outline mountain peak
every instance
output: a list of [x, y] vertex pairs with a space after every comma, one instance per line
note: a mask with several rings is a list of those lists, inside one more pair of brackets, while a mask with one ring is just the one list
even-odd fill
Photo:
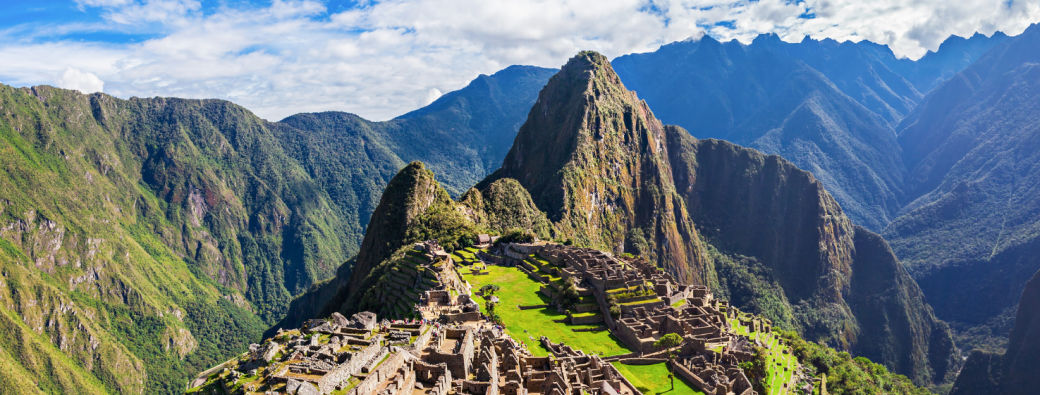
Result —
[[[626, 89], [606, 57], [593, 51], [583, 51], [570, 59], [543, 89], [499, 170], [478, 186], [482, 191], [497, 179], [514, 178], [529, 192], [535, 204], [557, 223], [558, 237], [574, 238], [577, 244], [602, 248], [619, 253], [633, 250], [631, 234], [648, 235], [636, 238], [650, 243], [639, 243], [649, 259], [672, 263], [675, 275], [685, 280], [700, 281], [684, 277], [702, 268], [703, 249], [685, 211], [673, 203], [680, 200], [666, 193], [656, 195], [639, 193], [650, 183], [653, 190], [674, 192], [664, 140], [664, 127], [635, 93]], [[671, 221], [657, 221], [663, 215], [676, 217]], [[683, 232], [676, 228], [678, 222], [683, 226]]]

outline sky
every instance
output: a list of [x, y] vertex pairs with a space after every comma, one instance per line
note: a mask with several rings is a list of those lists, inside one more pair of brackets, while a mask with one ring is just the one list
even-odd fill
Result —
[[444, 93], [459, 89], [480, 74], [490, 74], [514, 64], [559, 67], [580, 50], [596, 50], [611, 58], [626, 54], [653, 51], [663, 44], [708, 35], [722, 41], [736, 39], [746, 43], [761, 33], [775, 33], [787, 41], [799, 41], [806, 36], [816, 39], [867, 40], [889, 45], [896, 55], [917, 59], [952, 35], [968, 37], [977, 32], [989, 35], [999, 30], [1015, 36], [1040, 19], [1040, 0], [757, 0], [555, 0], [1, 0], [0, 5], [0, 83], [14, 86], [51, 85], [87, 93], [102, 92], [121, 98], [146, 97], [218, 98], [232, 101], [273, 122], [299, 112], [347, 111], [372, 120], [387, 120], [430, 103]]

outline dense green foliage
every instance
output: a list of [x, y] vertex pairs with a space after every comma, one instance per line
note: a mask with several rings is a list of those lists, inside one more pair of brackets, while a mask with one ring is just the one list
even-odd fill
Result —
[[793, 330], [797, 328], [792, 307], [787, 300], [783, 289], [765, 266], [755, 258], [741, 255], [730, 256], [721, 253], [713, 246], [709, 246], [709, 252], [712, 259], [715, 272], [714, 277], [718, 282], [710, 284], [711, 288], [720, 298], [729, 300], [732, 305], [744, 311], [771, 319], [775, 327], [788, 330]]
[[[4, 299], [21, 301], [4, 306], [5, 314], [29, 325], [31, 337], [11, 337], [6, 350], [22, 350], [5, 356], [9, 374], [40, 377], [38, 389], [50, 392], [177, 393], [198, 369], [240, 351], [258, 338], [266, 319], [281, 313], [288, 303], [289, 290], [323, 275], [345, 258], [344, 241], [331, 232], [341, 218], [315, 215], [327, 205], [321, 194], [315, 195], [304, 173], [283, 155], [262, 120], [227, 102], [162, 99], [119, 100], [103, 95], [86, 95], [45, 87], [19, 90], [0, 86], [0, 164], [6, 176], [0, 178], [2, 236], [0, 262], [7, 276]], [[308, 248], [308, 255], [287, 253], [297, 248]], [[36, 392], [33, 386], [18, 386], [20, 391]]]
[[903, 394], [923, 395], [932, 394], [927, 389], [916, 387], [907, 377], [889, 372], [883, 365], [874, 363], [863, 357], [853, 358], [848, 352], [840, 352], [828, 347], [801, 339], [796, 332], [780, 330], [783, 338], [789, 342], [794, 354], [800, 362], [814, 370], [816, 375], [826, 374], [826, 387], [829, 394], [839, 395], [852, 394], [858, 395]]
[[899, 140], [908, 170], [906, 213], [892, 223], [884, 234], [932, 303], [938, 316], [950, 322], [964, 345], [1000, 353], [1025, 281], [1040, 268], [1040, 209], [1040, 103], [1040, 54], [1040, 26], [1035, 26], [995, 47], [975, 63], [933, 91], [899, 127]]

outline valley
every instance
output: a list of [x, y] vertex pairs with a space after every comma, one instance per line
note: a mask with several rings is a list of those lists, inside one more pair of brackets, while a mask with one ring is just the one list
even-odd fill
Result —
[[[692, 394], [746, 380], [743, 389], [765, 394], [926, 393], [1028, 393], [1031, 351], [1033, 274], [1039, 271], [1036, 95], [1040, 29], [1036, 24], [1020, 35], [953, 37], [920, 60], [897, 59], [885, 45], [807, 39], [795, 44], [764, 34], [749, 44], [706, 37], [663, 45], [657, 52], [609, 58], [592, 51], [580, 52], [559, 69], [512, 65], [393, 120], [374, 122], [343, 112], [302, 113], [271, 123], [230, 102], [155, 97], [125, 99], [47, 87], [0, 87], [0, 388], [19, 394], [146, 394], [205, 393], [264, 393], [258, 387], [292, 393], [268, 376], [298, 360], [286, 351], [310, 347], [340, 359], [357, 345], [382, 356], [367, 371], [395, 364], [374, 376], [357, 365], [322, 394], [397, 389], [425, 374], [426, 390], [487, 393], [489, 381], [423, 366], [429, 342], [453, 347], [473, 339], [474, 361], [518, 353], [550, 365], [594, 365], [598, 376], [623, 375], [632, 394]], [[608, 264], [610, 273], [638, 273], [645, 282], [598, 288], [585, 259]], [[685, 338], [678, 359], [670, 361], [654, 343], [670, 332]], [[597, 394], [596, 380], [571, 372], [562, 381]], [[384, 320], [366, 332], [342, 332], [371, 313]], [[685, 369], [691, 377], [668, 380], [670, 366]], [[485, 368], [483, 374], [506, 378], [511, 368]], [[719, 330], [709, 342], [694, 321]], [[340, 332], [311, 335], [324, 321]]]

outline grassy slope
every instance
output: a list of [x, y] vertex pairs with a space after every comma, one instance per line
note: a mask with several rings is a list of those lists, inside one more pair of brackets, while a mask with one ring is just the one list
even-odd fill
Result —
[[[573, 329], [592, 328], [598, 325], [571, 325], [552, 321], [566, 318], [566, 314], [558, 312], [555, 308], [545, 308], [521, 310], [515, 306], [542, 305], [551, 301], [538, 291], [541, 285], [516, 268], [488, 265], [489, 275], [463, 275], [476, 290], [487, 284], [498, 284], [502, 289], [495, 294], [501, 301], [496, 309], [506, 326], [506, 332], [516, 339], [523, 341], [534, 355], [539, 356], [549, 355], [549, 351], [539, 343], [540, 336], [545, 336], [554, 342], [562, 342], [576, 349], [592, 354], [607, 356], [631, 353], [624, 344], [607, 330], [588, 332], [574, 332]], [[669, 391], [670, 386], [667, 379], [667, 369], [664, 364], [641, 366], [615, 365], [635, 386], [645, 388], [644, 394], [701, 394], [689, 384], [681, 380], [676, 380], [676, 391]], [[484, 299], [478, 296], [482, 311]]]
[[[0, 144], [1, 242], [0, 263], [6, 276], [0, 295], [5, 316], [28, 327], [27, 336], [6, 336], [5, 361], [10, 380], [27, 372], [44, 392], [55, 393], [104, 391], [126, 393], [176, 393], [195, 370], [242, 350], [249, 341], [258, 338], [263, 325], [258, 315], [274, 312], [288, 300], [287, 283], [321, 276], [320, 264], [307, 267], [310, 261], [328, 259], [327, 271], [342, 259], [319, 252], [294, 263], [279, 256], [281, 251], [327, 241], [336, 222], [327, 219], [307, 220], [306, 210], [280, 199], [306, 189], [299, 181], [300, 172], [280, 161], [263, 134], [262, 121], [227, 103], [159, 99], [123, 101], [102, 95], [87, 96], [46, 87], [22, 90], [2, 86], [0, 94]], [[286, 276], [286, 266], [295, 272]]]
[[[548, 355], [549, 351], [540, 345], [538, 339], [544, 335], [554, 342], [563, 342], [577, 349], [605, 356], [624, 354], [630, 352], [620, 341], [606, 330], [590, 332], [575, 332], [571, 329], [593, 328], [599, 325], [571, 325], [552, 322], [566, 318], [566, 314], [558, 312], [555, 308], [544, 308], [525, 310], [518, 309], [516, 305], [527, 306], [548, 304], [552, 301], [539, 291], [540, 283], [536, 282], [517, 268], [488, 265], [489, 275], [473, 275], [466, 273], [462, 276], [476, 289], [487, 284], [498, 284], [502, 289], [495, 294], [501, 301], [496, 309], [506, 324], [506, 331], [513, 337], [526, 343], [534, 355]], [[477, 297], [483, 311], [484, 298]]]

